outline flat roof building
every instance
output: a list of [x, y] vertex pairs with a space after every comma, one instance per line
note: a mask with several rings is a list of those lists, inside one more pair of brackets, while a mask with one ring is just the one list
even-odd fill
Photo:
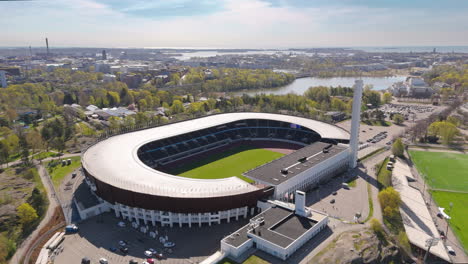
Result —
[[303, 199], [296, 199], [296, 209], [285, 208], [275, 204], [271, 204], [271, 207], [251, 219], [250, 223], [225, 238], [221, 242], [221, 250], [229, 257], [237, 258], [251, 248], [255, 247], [283, 260], [287, 259], [296, 251], [319, 232], [327, 226], [328, 222], [328, 216], [319, 212], [306, 210], [302, 203], [305, 199], [305, 193], [298, 191], [295, 196], [304, 196]]

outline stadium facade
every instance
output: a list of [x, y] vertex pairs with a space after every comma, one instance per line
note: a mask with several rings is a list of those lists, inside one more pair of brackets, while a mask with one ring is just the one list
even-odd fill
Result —
[[[168, 226], [198, 225], [219, 223], [223, 220], [228, 222], [257, 212], [257, 201], [271, 197], [279, 200], [292, 199], [296, 190], [306, 191], [319, 183], [348, 169], [352, 154], [349, 147], [350, 136], [348, 132], [336, 126], [313, 120], [293, 116], [263, 113], [228, 113], [208, 116], [114, 136], [99, 142], [87, 149], [82, 156], [82, 166], [86, 181], [92, 191], [105, 206], [107, 210], [113, 210], [116, 216], [140, 223]], [[243, 174], [256, 182], [250, 184], [236, 177], [213, 179], [194, 179], [174, 175], [164, 172], [166, 167], [214, 150], [240, 142], [261, 142], [275, 146], [275, 144], [289, 144], [301, 147], [297, 151], [247, 172]], [[89, 216], [97, 214], [91, 212]]]

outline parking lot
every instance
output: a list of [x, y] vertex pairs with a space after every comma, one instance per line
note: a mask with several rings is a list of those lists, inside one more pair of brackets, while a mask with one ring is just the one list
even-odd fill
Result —
[[[337, 177], [326, 183], [321, 185], [317, 188], [308, 192], [307, 197], [306, 205], [311, 208], [319, 211], [324, 212], [333, 217], [350, 222], [354, 222], [354, 216], [358, 213], [362, 215], [361, 221], [368, 216], [369, 211], [367, 187], [366, 181], [359, 177], [356, 178], [356, 187], [343, 188], [342, 184], [345, 179], [344, 174], [343, 177]], [[357, 170], [352, 170], [349, 175], [355, 174]]]
[[[159, 234], [165, 236], [167, 235], [170, 241], [175, 243], [175, 247], [171, 248], [172, 252], [168, 252], [159, 241], [159, 237], [154, 239], [132, 228], [130, 223], [126, 221], [127, 227], [118, 227], [118, 222], [122, 220], [115, 218], [113, 214], [108, 213], [91, 218], [79, 224], [80, 232], [72, 235], [67, 235], [62, 245], [63, 249], [55, 258], [55, 263], [64, 264], [81, 263], [82, 257], [88, 257], [92, 263], [98, 263], [100, 258], [106, 258], [111, 264], [116, 263], [128, 264], [131, 259], [137, 260], [140, 264], [146, 259], [144, 252], [150, 248], [155, 249], [159, 254], [161, 251], [164, 256], [163, 260], [154, 260], [158, 263], [197, 263], [216, 252], [219, 248], [221, 239], [226, 236], [235, 231], [248, 222], [244, 219], [218, 225], [195, 227], [190, 228], [186, 227], [181, 228], [177, 227], [172, 228], [150, 227], [151, 231], [157, 230]], [[126, 240], [129, 254], [125, 255], [119, 251], [119, 240]]]

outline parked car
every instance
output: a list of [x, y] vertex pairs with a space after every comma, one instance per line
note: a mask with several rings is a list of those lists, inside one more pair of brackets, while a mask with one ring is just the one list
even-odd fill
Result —
[[115, 252], [118, 250], [114, 247], [109, 247], [109, 249], [111, 252]]
[[121, 227], [126, 227], [126, 226], [125, 222], [121, 221], [119, 223], [118, 221], [118, 226]]
[[108, 264], [108, 260], [104, 258], [100, 258], [99, 261], [100, 264]]
[[175, 243], [173, 242], [165, 242], [164, 245], [164, 247], [169, 248], [171, 248], [175, 246]]
[[153, 255], [157, 253], [157, 251], [155, 249], [151, 248], [149, 248], [148, 251], [150, 251]]
[[148, 257], [152, 257], [152, 252], [148, 250], [147, 249], [144, 253], [145, 256]]
[[145, 261], [150, 264], [154, 264], [155, 263], [154, 259], [150, 258], [149, 258]]
[[443, 217], [442, 213], [438, 212], [437, 214], [437, 218], [438, 217], [442, 219]]
[[164, 259], [164, 255], [161, 253], [157, 253], [153, 255], [155, 256], [153, 257], [155, 257], [160, 260], [163, 259]]
[[91, 263], [89, 258], [85, 257], [83, 258], [82, 259], [81, 264], [90, 264]]
[[329, 202], [333, 204], [334, 202], [335, 204], [335, 199], [333, 199]]
[[128, 255], [128, 248], [126, 247], [122, 247], [118, 250], [121, 250], [119, 251], [126, 255], [127, 253]]
[[335, 191], [331, 194], [336, 195], [337, 195], [337, 192]]
[[124, 240], [122, 240], [118, 242], [119, 246], [123, 247], [127, 246], [128, 243]]

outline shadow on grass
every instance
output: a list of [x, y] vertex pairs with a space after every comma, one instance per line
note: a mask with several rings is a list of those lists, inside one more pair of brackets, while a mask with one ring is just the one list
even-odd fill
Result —
[[196, 161], [187, 163], [181, 166], [176, 167], [172, 168], [168, 168], [166, 171], [174, 175], [178, 175], [196, 168], [206, 165], [225, 158], [242, 152], [250, 150], [257, 149], [257, 147], [245, 145], [241, 145], [239, 146], [234, 146], [227, 149], [223, 151], [220, 151], [216, 153], [209, 153], [208, 155], [200, 157]]

